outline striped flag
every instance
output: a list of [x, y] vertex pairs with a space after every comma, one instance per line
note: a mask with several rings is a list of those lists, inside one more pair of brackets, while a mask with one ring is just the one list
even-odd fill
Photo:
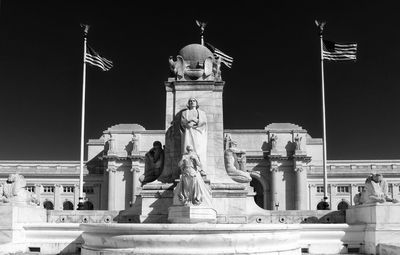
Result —
[[101, 56], [89, 46], [88, 45], [87, 50], [85, 57], [85, 62], [94, 66], [96, 66], [100, 68], [104, 71], [109, 71], [113, 66], [113, 62]]
[[229, 68], [231, 68], [233, 62], [233, 58], [224, 53], [220, 50], [215, 47], [209, 43], [206, 42], [206, 47], [210, 49], [216, 58], [220, 58], [222, 63], [223, 63]]
[[323, 59], [333, 61], [356, 60], [357, 47], [357, 43], [338, 43], [325, 40], [323, 40]]

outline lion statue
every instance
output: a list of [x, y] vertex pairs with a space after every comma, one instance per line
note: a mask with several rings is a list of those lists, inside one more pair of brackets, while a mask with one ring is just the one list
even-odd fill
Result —
[[34, 205], [38, 205], [39, 203], [38, 199], [36, 198], [35, 194], [32, 194], [26, 190], [25, 191], [26, 182], [23, 176], [19, 174], [10, 174], [6, 182], [0, 185], [0, 203], [21, 204]]

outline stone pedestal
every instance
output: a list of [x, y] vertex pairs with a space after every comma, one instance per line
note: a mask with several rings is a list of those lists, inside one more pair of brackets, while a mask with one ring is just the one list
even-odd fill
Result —
[[168, 208], [172, 205], [173, 201], [173, 189], [175, 185], [174, 183], [166, 184], [158, 182], [154, 182], [145, 185], [140, 188], [140, 195], [138, 195], [136, 200], [132, 207], [126, 210], [121, 212], [119, 216], [118, 222], [123, 223], [167, 223], [168, 215]]
[[216, 211], [212, 208], [200, 206], [171, 206], [168, 210], [169, 212], [168, 217], [168, 221], [172, 223], [216, 223], [217, 219], [216, 215]]
[[372, 204], [356, 206], [349, 208], [346, 212], [346, 222], [351, 225], [364, 225], [365, 227], [364, 237], [365, 245], [363, 252], [367, 254], [379, 254], [378, 247], [379, 244], [390, 243], [400, 243], [400, 204], [384, 203], [382, 204]]
[[4, 205], [0, 205], [0, 252], [25, 252], [25, 235], [24, 224], [31, 223], [45, 223], [47, 217], [46, 210], [40, 207], [25, 205], [10, 205], [6, 204]]

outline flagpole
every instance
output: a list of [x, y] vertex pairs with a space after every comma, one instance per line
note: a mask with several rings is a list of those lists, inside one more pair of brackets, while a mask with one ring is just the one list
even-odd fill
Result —
[[324, 198], [324, 202], [328, 203], [327, 202], [328, 197], [327, 196], [327, 168], [326, 164], [327, 158], [327, 150], [326, 129], [326, 117], [325, 100], [325, 96], [324, 75], [324, 68], [323, 47], [323, 28], [325, 24], [326, 23], [323, 23], [319, 25], [320, 33], [320, 40], [321, 62], [321, 75], [322, 93], [322, 97], [323, 119], [323, 176]]
[[83, 183], [84, 161], [84, 138], [85, 116], [85, 104], [86, 82], [86, 64], [85, 59], [87, 48], [87, 41], [88, 25], [83, 25], [85, 26], [84, 35], [84, 44], [83, 65], [83, 70], [82, 91], [82, 103], [81, 124], [81, 132], [80, 153], [80, 169], [79, 190], [79, 197], [78, 210], [82, 210], [83, 208], [83, 200], [84, 202], [83, 193]]

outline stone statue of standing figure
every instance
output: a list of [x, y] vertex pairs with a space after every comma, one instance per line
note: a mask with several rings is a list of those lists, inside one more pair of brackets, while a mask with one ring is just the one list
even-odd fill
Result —
[[294, 139], [296, 147], [295, 148], [296, 151], [301, 151], [301, 143], [302, 137], [299, 136], [299, 134], [297, 134]]
[[199, 105], [197, 99], [193, 98], [189, 98], [187, 105], [187, 109], [182, 112], [181, 119], [181, 129], [182, 139], [181, 150], [183, 153], [186, 152], [187, 145], [188, 147], [189, 145], [198, 156], [204, 172], [207, 165], [207, 122], [206, 113], [199, 109]]
[[272, 151], [276, 151], [277, 139], [278, 139], [277, 135], [273, 134], [272, 134], [270, 138], [271, 148]]

